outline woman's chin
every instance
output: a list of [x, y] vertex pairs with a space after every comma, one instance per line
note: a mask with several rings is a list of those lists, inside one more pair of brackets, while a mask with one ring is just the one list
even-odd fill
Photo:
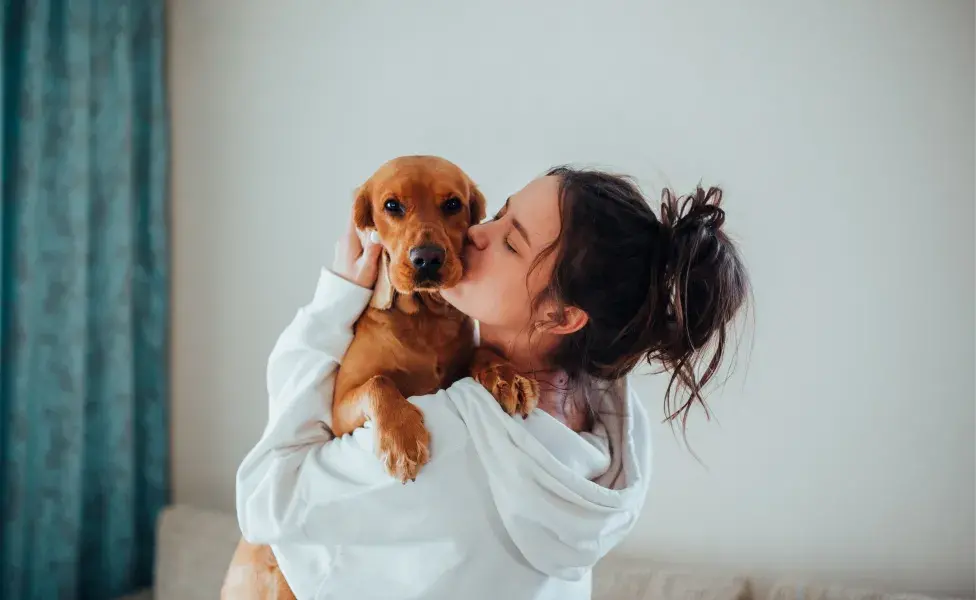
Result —
[[463, 313], [468, 314], [465, 300], [466, 296], [464, 292], [464, 283], [462, 282], [457, 285], [450, 288], [445, 288], [440, 291], [440, 295], [444, 301]]
[[458, 284], [449, 288], [445, 288], [441, 289], [439, 293], [442, 298], [449, 304], [457, 308], [456, 302], [458, 301], [461, 294], [459, 294], [460, 291], [458, 286], [462, 284]]

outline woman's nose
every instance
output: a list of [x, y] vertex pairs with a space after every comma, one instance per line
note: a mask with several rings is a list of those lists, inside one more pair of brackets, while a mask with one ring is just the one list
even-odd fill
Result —
[[478, 224], [469, 227], [467, 234], [468, 239], [475, 248], [479, 250], [484, 250], [488, 244], [488, 238], [486, 224]]

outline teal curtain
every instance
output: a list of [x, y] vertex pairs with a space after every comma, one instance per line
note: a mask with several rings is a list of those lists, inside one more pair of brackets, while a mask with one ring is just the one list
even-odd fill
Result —
[[164, 0], [1, 0], [0, 35], [2, 102], [0, 244], [0, 581], [1, 599], [112, 598], [151, 582], [155, 520], [168, 495], [167, 349], [169, 276], [166, 185], [168, 148], [164, 79]]

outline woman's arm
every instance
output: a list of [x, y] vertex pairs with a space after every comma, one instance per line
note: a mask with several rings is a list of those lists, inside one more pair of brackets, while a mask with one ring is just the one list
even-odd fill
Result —
[[375, 456], [372, 437], [368, 430], [359, 430], [353, 435], [334, 439], [330, 429], [332, 388], [340, 360], [352, 338], [352, 325], [369, 300], [370, 290], [356, 285], [324, 269], [311, 302], [302, 308], [280, 336], [270, 356], [268, 365], [269, 421], [259, 441], [244, 459], [237, 472], [237, 515], [244, 538], [253, 544], [304, 540], [304, 521], [312, 503], [318, 512], [328, 504], [392, 482]]
[[338, 242], [332, 271], [322, 270], [311, 302], [302, 308], [280, 336], [271, 353], [267, 369], [267, 389], [269, 397], [269, 419], [261, 438], [244, 459], [237, 472], [236, 485], [238, 519], [244, 538], [253, 543], [300, 541], [307, 538], [306, 521], [313, 506], [318, 516], [315, 529], [326, 529], [341, 535], [343, 526], [329, 522], [342, 517], [343, 511], [330, 509], [376, 487], [394, 483], [375, 456], [373, 437], [369, 430], [363, 429], [335, 440], [331, 430], [331, 405], [335, 376], [342, 358], [353, 338], [353, 326], [369, 300], [375, 282], [379, 245], [368, 241], [365, 248], [350, 218], [346, 232]]

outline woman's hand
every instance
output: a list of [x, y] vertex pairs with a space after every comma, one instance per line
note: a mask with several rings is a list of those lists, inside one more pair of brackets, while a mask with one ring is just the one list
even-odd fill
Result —
[[373, 288], [377, 279], [378, 262], [382, 246], [367, 233], [362, 233], [358, 231], [350, 214], [347, 227], [335, 246], [335, 255], [332, 267], [334, 273], [355, 284], [365, 288]]

